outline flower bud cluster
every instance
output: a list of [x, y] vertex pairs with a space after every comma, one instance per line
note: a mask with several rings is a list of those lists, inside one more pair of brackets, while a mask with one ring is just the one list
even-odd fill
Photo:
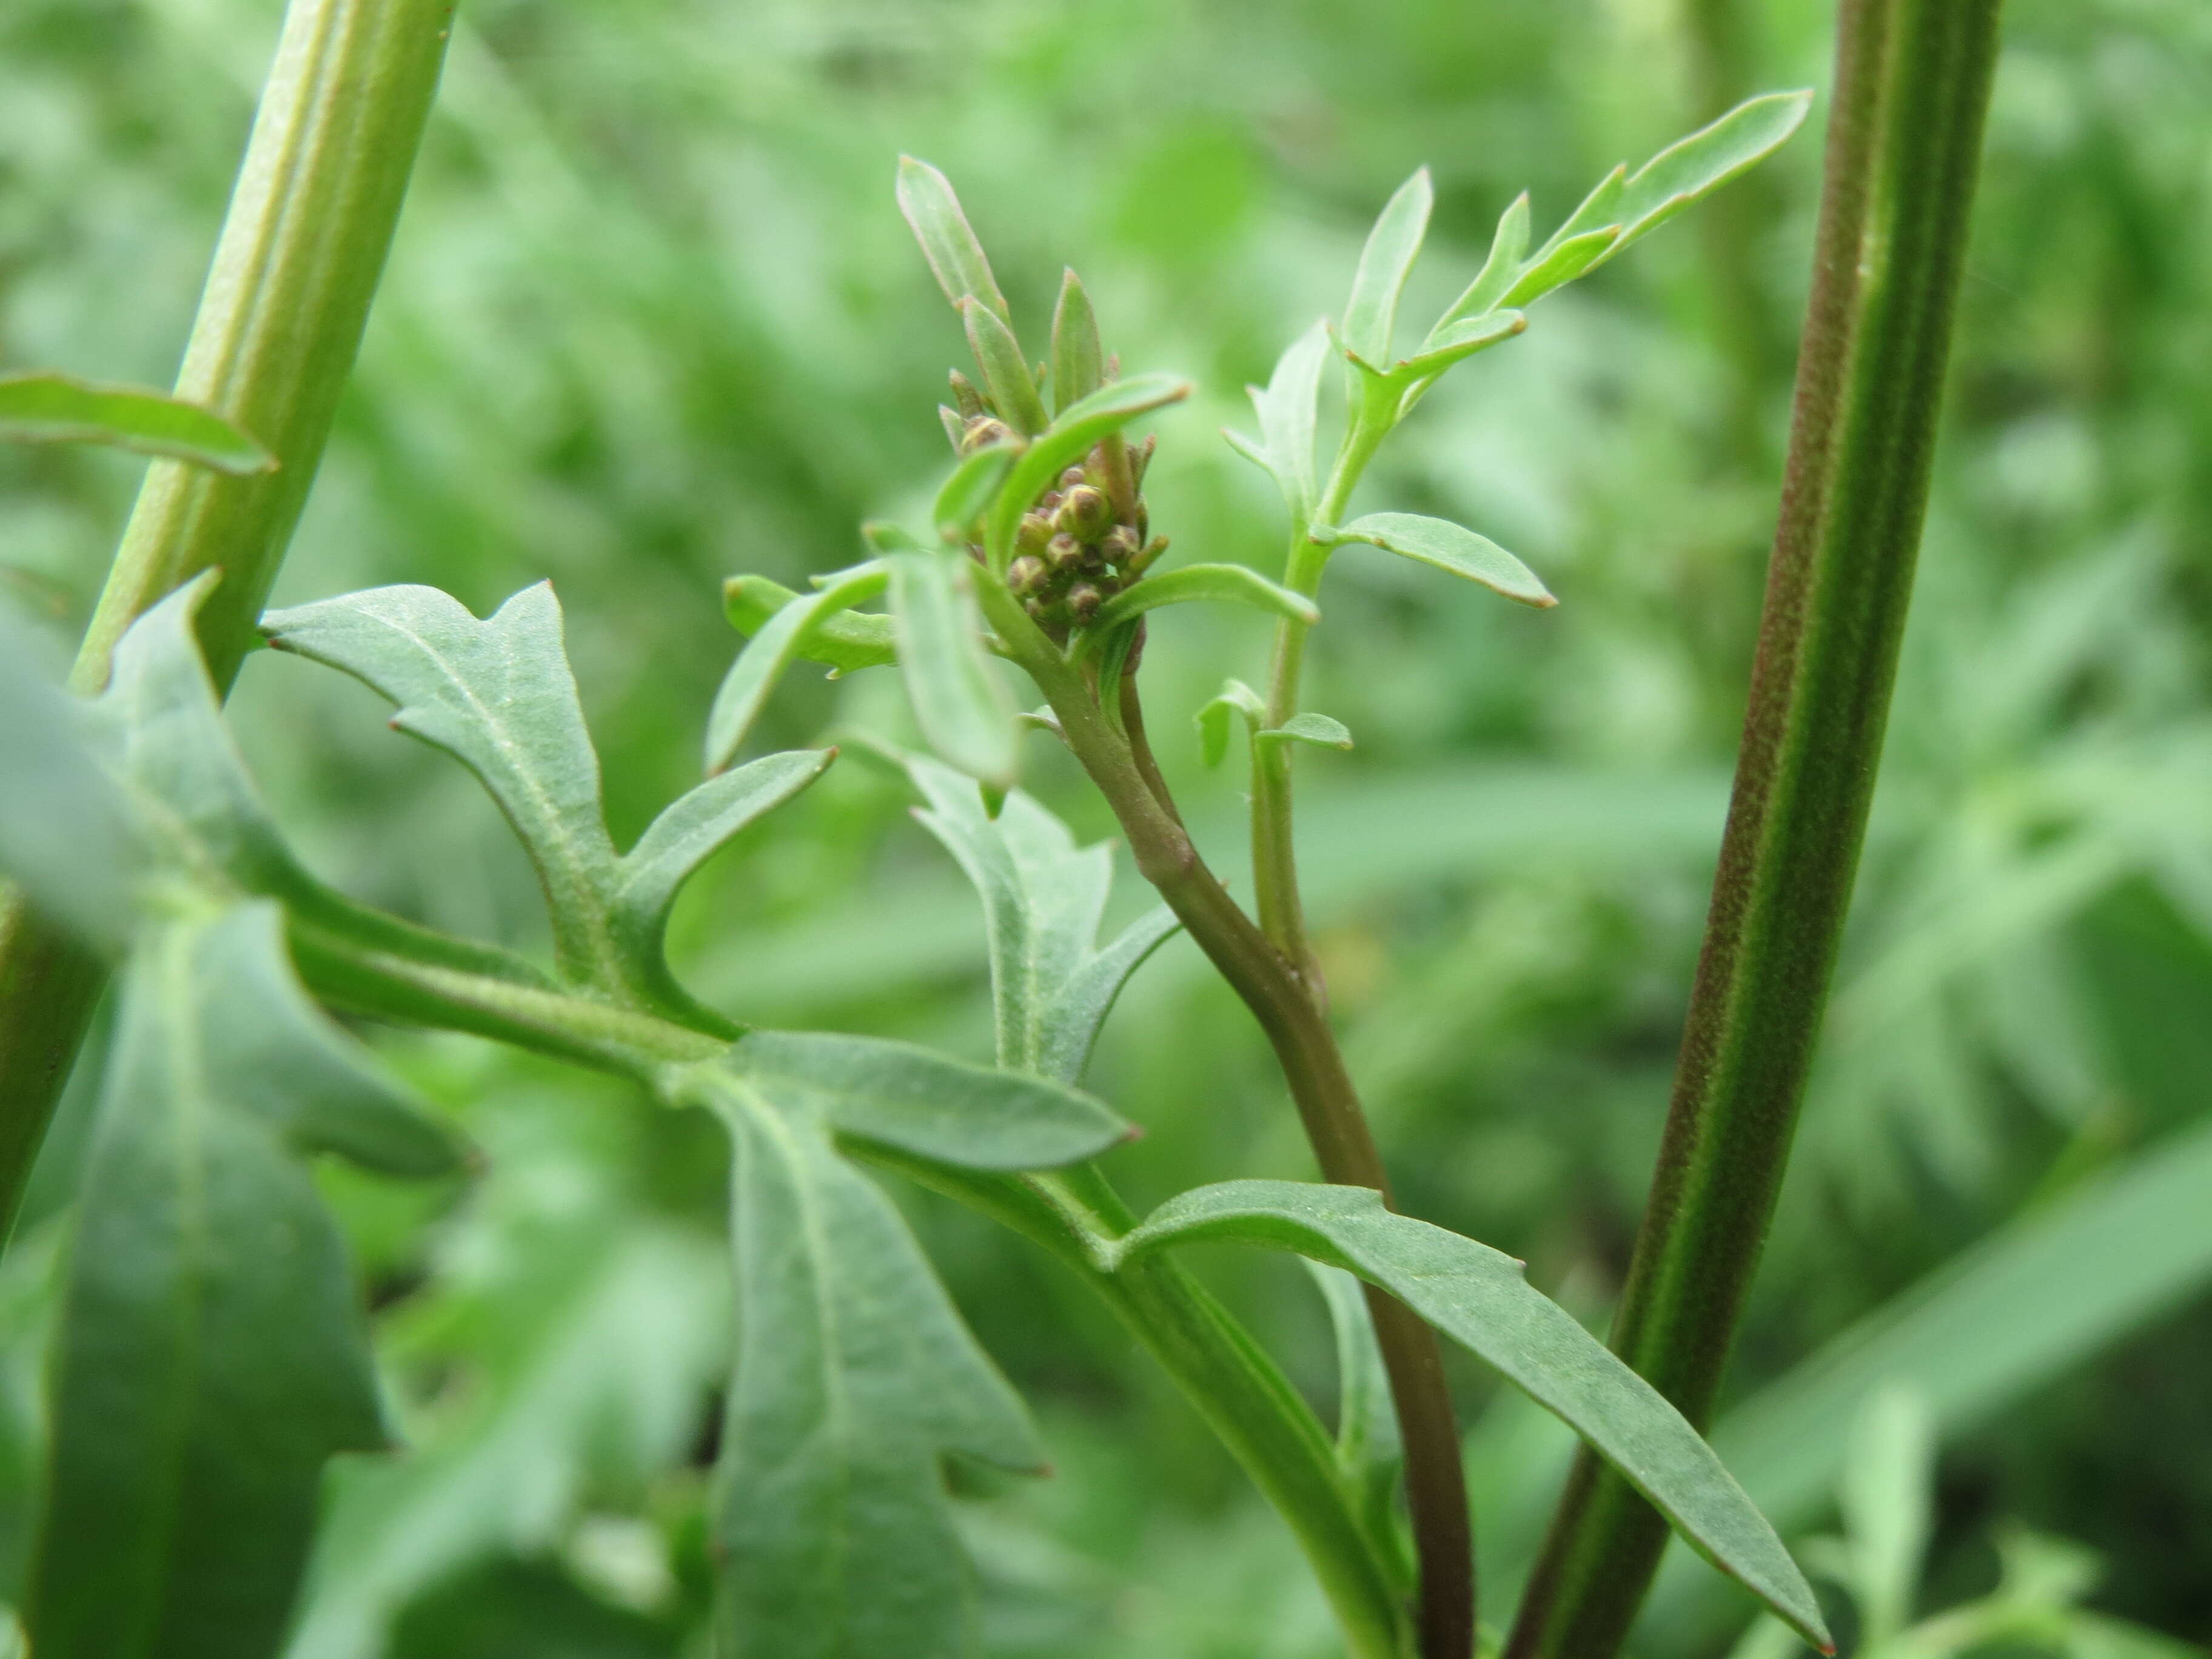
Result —
[[[1019, 523], [1014, 556], [1006, 573], [1007, 584], [1031, 617], [1054, 638], [1064, 641], [1071, 629], [1089, 624], [1106, 602], [1138, 579], [1167, 547], [1166, 538], [1149, 539], [1149, 514], [1139, 490], [1154, 441], [1149, 438], [1121, 456], [1128, 474], [1131, 508], [1124, 514], [1115, 503], [1106, 444], [1097, 445], [1036, 501]], [[953, 382], [961, 412], [947, 411], [947, 429], [962, 455], [1008, 437], [1010, 429], [957, 374]]]

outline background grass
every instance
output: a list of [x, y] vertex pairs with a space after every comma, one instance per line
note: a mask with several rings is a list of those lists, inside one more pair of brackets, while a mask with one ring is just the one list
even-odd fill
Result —
[[[1189, 373], [1201, 391], [1161, 422], [1149, 486], [1176, 558], [1279, 560], [1279, 505], [1212, 433], [1314, 315], [1339, 306], [1368, 219], [1415, 165], [1435, 169], [1439, 198], [1412, 307], [1440, 307], [1477, 264], [1497, 212], [1524, 185], [1541, 227], [1616, 160], [1636, 160], [1745, 93], [1826, 84], [1826, 9], [1772, 0], [478, 0], [465, 8], [419, 181], [280, 603], [396, 580], [435, 582], [480, 611], [549, 575], [565, 607], [619, 837], [694, 775], [706, 702], [738, 641], [719, 618], [720, 578], [737, 569], [798, 580], [859, 550], [854, 526], [912, 503], [944, 465], [933, 403], [962, 354], [890, 198], [901, 150], [945, 167], [1038, 338], [1062, 263], [1076, 264], [1128, 368]], [[1792, 1533], [1820, 1524], [1850, 1402], [1832, 1344], [1954, 1275], [1923, 1342], [1899, 1364], [1945, 1406], [1930, 1606], [1985, 1587], [2000, 1522], [2087, 1544], [2106, 1562], [2098, 1606], [2199, 1642], [2212, 1637], [2212, 1206], [2132, 1200], [2105, 1231], [2059, 1237], [2069, 1271], [1981, 1327], [1948, 1310], [2130, 1176], [2201, 1166], [2212, 1073], [2212, 16], [2200, 0], [2014, 0], [1926, 551], [1861, 890], [1796, 1163], [1734, 1376], [1771, 1443], [1819, 1453], [1781, 1504]], [[1717, 836], [1778, 480], [1820, 144], [1808, 132], [1768, 167], [1580, 287], [1425, 403], [1365, 495], [1462, 519], [1515, 549], [1564, 602], [1531, 614], [1362, 550], [1344, 554], [1323, 595], [1310, 704], [1358, 736], [1305, 765], [1304, 860], [1337, 1009], [1408, 1207], [1530, 1260], [1532, 1276], [1601, 1322], [1626, 1261], [1669, 1077]], [[700, 1520], [714, 1392], [726, 1346], [720, 1138], [704, 1122], [462, 1039], [391, 1035], [386, 1046], [487, 1150], [487, 1173], [433, 1195], [331, 1175], [377, 1307], [404, 1459], [338, 1469], [295, 1659], [699, 1652], [707, 1572]], [[910, 1196], [916, 1219], [984, 1340], [1033, 1400], [1059, 1473], [1003, 1485], [964, 1471], [994, 1655], [1302, 1659], [1333, 1650], [1288, 1536], [1148, 1366], [1039, 1256], [934, 1200]], [[0, 362], [163, 384], [173, 372], [273, 36], [276, 0], [16, 0], [0, 15]], [[860, 756], [750, 834], [685, 901], [675, 931], [691, 983], [752, 1021], [893, 1032], [985, 1055], [981, 932], [957, 877], [908, 821], [899, 781]], [[362, 896], [453, 928], [540, 942], [536, 892], [502, 823], [457, 768], [393, 737], [374, 699], [340, 677], [277, 659], [249, 664], [234, 704], [250, 753], [312, 861]], [[1133, 1197], [1224, 1177], [1311, 1173], [1264, 1044], [1186, 943], [1140, 975], [1109, 1026], [1091, 1080], [1149, 1135], [1116, 1155]], [[79, 625], [137, 476], [114, 456], [0, 453], [0, 588], [59, 635]], [[0, 1270], [0, 1596], [21, 1574], [45, 1291], [88, 1090], [80, 1077]], [[1200, 769], [1185, 720], [1227, 673], [1253, 678], [1264, 629], [1243, 617], [1179, 611], [1145, 666], [1164, 763], [1224, 868], [1239, 867], [1235, 768]], [[1457, 1375], [1492, 1618], [1533, 1546], [1566, 1441], [1470, 1364]], [[1221, 1255], [1206, 1267], [1325, 1404], [1333, 1387], [1320, 1310], [1293, 1267]], [[830, 730], [903, 731], [889, 677], [811, 672], [781, 695], [762, 738], [774, 747]], [[1638, 1642], [1651, 1655], [1712, 1651], [1748, 1615], [1679, 1573]], [[1107, 831], [1065, 758], [1033, 744], [1034, 787], [1093, 836]]]

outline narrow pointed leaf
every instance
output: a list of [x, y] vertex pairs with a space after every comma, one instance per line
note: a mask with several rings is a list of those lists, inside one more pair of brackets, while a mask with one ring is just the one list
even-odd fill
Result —
[[1277, 362], [1267, 389], [1250, 388], [1261, 429], [1264, 454], [1256, 458], [1276, 477], [1296, 525], [1303, 525], [1310, 520], [1316, 497], [1315, 440], [1321, 374], [1331, 351], [1327, 321], [1318, 321], [1288, 347]]
[[1053, 320], [1052, 386], [1055, 416], [1065, 412], [1071, 405], [1097, 392], [1103, 383], [1103, 350], [1096, 316], [1084, 286], [1073, 269], [1066, 269]]
[[918, 725], [937, 753], [957, 769], [1000, 787], [1012, 786], [1018, 763], [1012, 704], [989, 665], [980, 636], [981, 622], [968, 586], [973, 564], [961, 555], [902, 551], [888, 557], [891, 608], [902, 673]]
[[972, 296], [959, 302], [968, 340], [984, 379], [986, 394], [1000, 418], [1020, 434], [1034, 435], [1051, 423], [1018, 343], [1006, 321], [989, 306]]
[[1335, 1342], [1339, 1388], [1337, 1422], [1339, 1455], [1347, 1472], [1358, 1476], [1371, 1469], [1393, 1467], [1402, 1454], [1400, 1431], [1380, 1349], [1360, 1280], [1353, 1274], [1307, 1257], [1305, 1263], [1328, 1307]]
[[1389, 200], [1375, 223], [1362, 253], [1343, 317], [1340, 337], [1345, 349], [1367, 363], [1379, 367], [1389, 363], [1396, 311], [1401, 295], [1424, 239], [1434, 197], [1428, 171], [1425, 167], [1416, 171]]
[[1013, 1171], [1060, 1167], [1098, 1154], [1131, 1136], [1133, 1127], [1103, 1104], [1054, 1079], [970, 1065], [902, 1042], [842, 1035], [758, 1031], [740, 1039], [718, 1064], [787, 1111], [807, 1114], [834, 1130], [957, 1167]]
[[889, 583], [888, 573], [872, 562], [842, 574], [816, 594], [795, 597], [769, 617], [736, 659], [718, 691], [709, 713], [705, 751], [706, 769], [711, 775], [728, 768], [782, 676], [827, 623], [851, 607], [877, 597]]
[[1562, 1309], [1526, 1284], [1521, 1262], [1471, 1240], [1389, 1211], [1370, 1188], [1241, 1180], [1188, 1192], [1169, 1201], [1109, 1249], [1114, 1264], [1169, 1244], [1217, 1238], [1293, 1251], [1358, 1275], [1389, 1291], [1440, 1330], [1460, 1341], [1565, 1421], [1656, 1507], [1694, 1549], [1747, 1588], [1815, 1645], [1830, 1646], [1817, 1602], [1786, 1548], [1707, 1445], [1671, 1406]]
[[1601, 228], [1619, 227], [1622, 222], [1620, 206], [1627, 178], [1625, 163], [1609, 172], [1550, 237], [1534, 258], [1540, 263], [1569, 241]]
[[1531, 261], [1500, 298], [1501, 307], [1524, 307], [1547, 293], [1586, 273], [1608, 254], [1620, 240], [1620, 228], [1607, 224], [1555, 243]]
[[1540, 580], [1517, 558], [1477, 533], [1446, 520], [1409, 514], [1382, 513], [1365, 516], [1326, 534], [1332, 543], [1358, 542], [1371, 544], [1480, 583], [1504, 597], [1536, 608], [1548, 608], [1558, 603]]
[[1149, 611], [1170, 605], [1201, 601], [1236, 604], [1310, 624], [1318, 622], [1321, 612], [1313, 601], [1240, 565], [1193, 565], [1143, 579], [1115, 596], [1102, 608], [1086, 638], [1093, 637]]
[[262, 625], [272, 645], [352, 673], [398, 705], [392, 726], [453, 754], [478, 775], [516, 830], [545, 890], [559, 967], [564, 979], [612, 989], [629, 984], [635, 974], [612, 938], [610, 908], [617, 860], [602, 816], [599, 770], [565, 653], [561, 611], [550, 584], [541, 583], [515, 594], [489, 618], [480, 621], [459, 602], [436, 589], [416, 586], [386, 587], [269, 614]]
[[1438, 345], [1438, 337], [1453, 325], [1493, 310], [1516, 279], [1526, 258], [1530, 236], [1531, 208], [1528, 194], [1523, 191], [1502, 214], [1483, 266], [1469, 286], [1438, 320], [1421, 349], [1426, 351]]
[[[796, 650], [801, 658], [829, 665], [837, 674], [896, 664], [896, 653], [890, 617], [840, 611], [819, 618], [805, 632]], [[725, 613], [733, 628], [750, 637], [758, 635], [775, 614], [802, 596], [763, 575], [744, 575], [728, 578], [724, 586]]]
[[810, 786], [829, 767], [836, 750], [793, 751], [769, 756], [713, 778], [686, 793], [662, 811], [619, 865], [613, 921], [625, 951], [636, 959], [657, 964], [664, 963], [664, 938], [669, 912], [684, 882], [731, 838]]
[[422, 1167], [440, 1138], [396, 1131], [409, 1110], [391, 1088], [349, 1056], [289, 975], [274, 906], [258, 903], [156, 927], [143, 936], [122, 975], [117, 1045], [96, 1121], [57, 1333], [47, 1499], [27, 1600], [27, 1624], [38, 1652], [60, 1659], [273, 1652], [289, 1613], [313, 1527], [323, 1464], [331, 1453], [386, 1443], [362, 1320], [338, 1235], [295, 1152], [321, 1146], [369, 1153], [386, 1167]]
[[1266, 726], [1267, 712], [1265, 702], [1251, 687], [1232, 678], [1225, 682], [1222, 691], [1203, 706], [1194, 719], [1200, 732], [1203, 761], [1209, 769], [1219, 765], [1227, 754], [1232, 721], [1241, 714], [1249, 732], [1255, 732]]
[[204, 408], [149, 391], [97, 384], [53, 373], [0, 375], [0, 440], [21, 442], [90, 442], [196, 464], [233, 476], [249, 476], [274, 471], [277, 461], [264, 447], [233, 422]]
[[1626, 180], [1614, 213], [1624, 229], [1608, 258], [1695, 202], [1735, 179], [1774, 152], [1800, 128], [1810, 109], [1814, 94], [1808, 90], [1766, 94], [1747, 100], [1711, 124], [1657, 154]]
[[1526, 314], [1517, 310], [1498, 310], [1468, 317], [1437, 331], [1417, 354], [1395, 366], [1397, 373], [1431, 378], [1467, 357], [1525, 331]]
[[900, 157], [896, 191], [899, 206], [948, 301], [957, 308], [963, 298], [972, 296], [982, 301], [1003, 320], [1011, 319], [1007, 304], [996, 283], [988, 260], [947, 178], [934, 167], [910, 156]]
[[1079, 1080], [1104, 1018], [1130, 975], [1177, 926], [1164, 905], [1143, 915], [1102, 951], [1096, 942], [1111, 885], [1111, 856], [1105, 843], [1079, 848], [1067, 827], [1029, 795], [1010, 793], [995, 818], [988, 815], [973, 782], [923, 757], [905, 757], [908, 774], [930, 805], [915, 816], [951, 852], [982, 899], [992, 969], [997, 1055], [1000, 1066], [1070, 1085]]
[[1354, 746], [1352, 733], [1342, 723], [1323, 714], [1309, 712], [1294, 714], [1282, 726], [1262, 730], [1255, 734], [1259, 741], [1295, 741], [1316, 746], [1348, 750]]
[[937, 494], [932, 516], [940, 536], [948, 542], [966, 542], [991, 504], [1004, 477], [1022, 446], [1014, 442], [985, 446], [963, 457]]
[[1024, 511], [1052, 484], [1065, 468], [1079, 461], [1095, 444], [1140, 415], [1188, 397], [1192, 386], [1189, 381], [1167, 374], [1147, 374], [1111, 383], [1067, 407], [1018, 459], [991, 516], [988, 545], [994, 568], [1003, 571], [1012, 554], [1014, 534]]
[[1274, 471], [1268, 452], [1261, 442], [1231, 428], [1223, 428], [1221, 435], [1234, 453], [1274, 477]]

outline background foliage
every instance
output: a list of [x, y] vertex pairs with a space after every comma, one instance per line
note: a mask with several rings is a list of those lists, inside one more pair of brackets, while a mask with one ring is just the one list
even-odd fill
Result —
[[[1826, 10], [1754, 0], [1574, 0], [1572, 4], [1132, 0], [1113, 9], [948, 0], [478, 0], [464, 15], [418, 182], [340, 428], [279, 594], [280, 603], [387, 582], [444, 586], [479, 611], [550, 574], [606, 758], [609, 818], [620, 842], [693, 777], [706, 704], [736, 645], [717, 605], [720, 578], [760, 569], [793, 583], [854, 560], [856, 524], [906, 506], [942, 471], [933, 403], [962, 353], [890, 198], [900, 150], [947, 168], [992, 249], [1017, 314], [1038, 320], [1076, 263], [1130, 369], [1176, 368], [1202, 390], [1159, 422], [1146, 485], [1177, 556], [1273, 564], [1280, 526], [1270, 488], [1212, 435], [1242, 414], [1240, 388], [1337, 299], [1368, 221], [1421, 160], [1435, 169], [1437, 215], [1419, 308], [1477, 262], [1492, 220], [1524, 184], [1553, 217], [1607, 165], [1637, 158], [1749, 90], [1826, 82]], [[1735, 1387], [1745, 1400], [1913, 1285], [1994, 1260], [2115, 1174], [2202, 1168], [2212, 1066], [2212, 16], [2197, 0], [2014, 0], [1962, 313], [1948, 433], [1874, 827], [1838, 997]], [[1532, 1277], [1601, 1322], [1624, 1265], [1656, 1140], [1723, 803], [1771, 524], [1819, 147], [1802, 138], [1773, 164], [1547, 309], [1544, 325], [1437, 392], [1370, 489], [1482, 526], [1542, 571], [1562, 606], [1541, 615], [1397, 562], [1342, 556], [1324, 597], [1311, 704], [1346, 721], [1356, 752], [1307, 766], [1306, 867], [1338, 1011], [1410, 1210], [1530, 1259]], [[482, 1176], [430, 1193], [324, 1170], [380, 1310], [386, 1386], [416, 1452], [343, 1461], [294, 1659], [696, 1650], [704, 1609], [703, 1445], [729, 1340], [714, 1127], [459, 1038], [379, 1039], [489, 1154]], [[963, 1470], [994, 1652], [1302, 1659], [1331, 1650], [1324, 1611], [1287, 1537], [1160, 1378], [1027, 1248], [931, 1199], [911, 1205], [965, 1312], [1039, 1409], [1055, 1479], [1020, 1484]], [[2063, 1254], [2074, 1270], [2014, 1310], [2054, 1334], [1990, 1382], [1988, 1331], [1956, 1321], [1913, 1350], [1942, 1449], [1923, 1605], [1980, 1597], [1999, 1581], [1996, 1540], [2023, 1525], [2089, 1547], [2106, 1564], [2091, 1599], [2160, 1629], [2212, 1638], [2212, 1273], [2200, 1202], [2149, 1243], [2097, 1233]], [[276, 0], [19, 0], [0, 18], [0, 362], [164, 383], [171, 375], [266, 59]], [[821, 785], [754, 832], [678, 908], [677, 957], [708, 998], [750, 1019], [915, 1036], [980, 1059], [991, 1050], [981, 926], [957, 871], [908, 817], [904, 781], [851, 750]], [[526, 866], [471, 780], [384, 728], [370, 694], [295, 662], [249, 665], [234, 708], [281, 816], [312, 862], [343, 887], [464, 933], [529, 941], [544, 926]], [[1149, 1130], [1118, 1162], [1141, 1208], [1175, 1185], [1311, 1170], [1258, 1032], [1185, 941], [1138, 977], [1099, 1048], [1094, 1085]], [[0, 453], [0, 580], [13, 600], [64, 634], [82, 622], [137, 477], [119, 458], [72, 451]], [[0, 1286], [0, 1596], [20, 1576], [45, 1300], [93, 1079], [73, 1085]], [[1263, 623], [1187, 607], [1158, 627], [1146, 668], [1164, 760], [1209, 850], [1237, 869], [1236, 772], [1205, 773], [1177, 715], [1257, 664]], [[1565, 1432], [1468, 1368], [1459, 1374], [1492, 1614], [1533, 1545]], [[1326, 1326], [1294, 1266], [1265, 1259], [1206, 1264], [1321, 1393], [1331, 1373]], [[778, 748], [906, 718], [895, 684], [808, 672], [772, 706], [759, 740]], [[1748, 1609], [1677, 1577], [1646, 1624], [1650, 1654], [1712, 1650]], [[1833, 1459], [1854, 1414], [1839, 1383], [1790, 1436]], [[1094, 837], [1103, 812], [1035, 744], [1043, 794]], [[1786, 1531], [1823, 1525], [1833, 1464], [1799, 1478]], [[2124, 1296], [2146, 1248], [2180, 1265]]]

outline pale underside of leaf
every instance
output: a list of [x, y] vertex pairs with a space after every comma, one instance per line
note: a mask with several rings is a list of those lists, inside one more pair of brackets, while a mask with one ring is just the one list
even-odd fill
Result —
[[143, 389], [98, 384], [54, 373], [0, 375], [0, 441], [34, 443], [80, 442], [100, 444], [150, 456], [185, 461], [237, 477], [265, 473], [276, 468], [276, 458], [234, 422], [197, 405]]
[[960, 555], [923, 551], [895, 553], [889, 557], [891, 609], [902, 673], [918, 725], [937, 753], [951, 764], [999, 787], [1011, 787], [1017, 770], [1018, 751], [1012, 702], [990, 666], [981, 636], [981, 623], [968, 585], [967, 561]]
[[1565, 1421], [1656, 1507], [1700, 1554], [1746, 1586], [1817, 1645], [1829, 1645], [1821, 1615], [1802, 1575], [1772, 1530], [1705, 1443], [1673, 1407], [1553, 1302], [1529, 1287], [1516, 1261], [1462, 1237], [1387, 1211], [1371, 1189], [1277, 1182], [1233, 1182], [1182, 1194], [1102, 1252], [1109, 1266], [1166, 1245], [1214, 1237], [1291, 1250], [1353, 1273], [1397, 1297], [1424, 1318], [1465, 1345]]

